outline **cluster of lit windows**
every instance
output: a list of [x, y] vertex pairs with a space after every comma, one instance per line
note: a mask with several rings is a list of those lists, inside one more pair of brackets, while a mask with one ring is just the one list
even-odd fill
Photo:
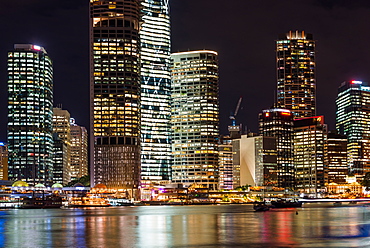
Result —
[[277, 40], [276, 58], [277, 56], [278, 93], [277, 91], [278, 104], [282, 107], [293, 110], [295, 117], [310, 117], [315, 115], [316, 109], [315, 99], [316, 95], [315, 78], [315, 41], [311, 39], [302, 39], [300, 38], [305, 37], [303, 32], [299, 32], [293, 36], [289, 35], [282, 40]]
[[208, 51], [197, 51], [193, 52], [176, 53], [172, 55], [172, 114], [171, 119], [173, 131], [173, 152], [174, 156], [173, 175], [173, 181], [185, 183], [195, 182], [205, 184], [210, 187], [217, 187], [218, 169], [218, 123], [219, 119], [218, 98], [218, 85], [217, 56], [214, 52]]
[[37, 182], [41, 182], [45, 184], [51, 184], [52, 174], [53, 169], [52, 164], [52, 148], [53, 144], [52, 135], [52, 101], [53, 97], [52, 88], [52, 63], [45, 50], [39, 46], [29, 45], [17, 44], [14, 51], [8, 52], [8, 132], [9, 154], [9, 180], [15, 180], [22, 179], [32, 183]]
[[140, 31], [141, 47], [141, 145], [142, 149], [141, 154], [141, 167], [142, 183], [144, 187], [149, 184], [151, 180], [162, 181], [169, 181], [171, 178], [171, 141], [170, 136], [171, 132], [170, 123], [170, 115], [171, 77], [169, 68], [170, 52], [170, 27], [169, 8], [168, 1], [157, 1], [145, 0], [141, 2], [142, 6], [142, 23]]
[[94, 183], [103, 183], [109, 187], [134, 188], [139, 187], [140, 149], [139, 143], [140, 131], [140, 74], [139, 70], [140, 60], [139, 56], [140, 48], [138, 35], [140, 20], [140, 1], [130, 1], [118, 0], [113, 2], [103, 1], [92, 1], [90, 5], [92, 26], [91, 38], [92, 42], [91, 56], [93, 56], [93, 66], [91, 86], [93, 90], [92, 98], [94, 119], [95, 150], [94, 155], [94, 172], [93, 170]]
[[351, 81], [349, 82], [343, 82], [339, 88], [336, 103], [336, 126], [338, 133], [347, 136], [348, 140], [347, 150], [348, 152], [348, 166], [351, 173], [358, 175], [364, 175], [365, 173], [370, 171], [370, 160], [367, 155], [370, 154], [370, 148], [367, 144], [370, 142], [370, 112], [368, 107], [370, 103], [370, 90], [368, 83], [359, 81]]
[[260, 135], [270, 137], [275, 137], [276, 141], [277, 155], [277, 166], [278, 174], [277, 183], [279, 187], [287, 188], [291, 188], [295, 187], [294, 163], [293, 162], [294, 155], [293, 150], [293, 114], [289, 110], [285, 109], [277, 109], [272, 109], [264, 110], [259, 116], [259, 131]]
[[303, 118], [305, 119], [296, 120], [294, 130], [294, 162], [296, 173], [296, 187], [301, 190], [307, 193], [315, 193], [322, 189], [327, 181], [327, 165], [325, 161], [325, 157], [327, 140], [327, 125], [316, 122], [316, 118]]

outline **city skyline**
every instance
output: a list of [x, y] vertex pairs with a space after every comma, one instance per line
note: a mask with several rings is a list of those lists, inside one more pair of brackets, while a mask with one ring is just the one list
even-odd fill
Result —
[[[290, 7], [291, 1], [283, 1], [284, 4], [268, 1], [261, 3], [245, 3], [237, 0], [231, 9], [226, 2], [203, 0], [194, 7], [195, 0], [185, 1], [171, 0], [172, 44], [172, 52], [207, 48], [218, 51], [220, 55], [220, 133], [227, 133], [228, 117], [233, 110], [239, 97], [243, 96], [242, 108], [236, 121], [247, 125], [252, 131], [257, 132], [258, 114], [261, 110], [272, 106], [276, 89], [275, 60], [275, 42], [279, 34], [294, 30], [303, 30], [314, 35], [317, 45], [317, 115], [324, 115], [329, 125], [329, 130], [335, 129], [335, 98], [341, 82], [353, 79], [369, 81], [370, 74], [366, 68], [370, 63], [366, 43], [369, 34], [363, 32], [363, 23], [369, 23], [366, 13], [369, 12], [369, 4], [364, 1], [358, 1], [354, 4], [341, 2], [323, 5], [320, 1], [311, 1], [304, 3], [295, 3], [295, 7]], [[7, 22], [17, 13], [17, 20], [3, 30], [8, 34], [3, 41], [0, 53], [3, 59], [15, 43], [34, 43], [46, 47], [55, 61], [55, 97], [54, 106], [60, 104], [72, 114], [81, 125], [88, 126], [88, 22], [88, 3], [81, 1], [66, 1], [62, 3], [51, 3], [41, 0], [31, 4], [22, 0], [15, 3], [7, 2], [0, 12], [2, 21]], [[6, 107], [6, 72], [5, 59], [0, 62], [1, 92], [0, 104]], [[222, 13], [228, 16], [231, 22], [239, 24], [233, 26], [224, 24], [221, 17], [212, 22], [210, 17]], [[6, 141], [6, 118], [0, 120], [0, 140]], [[306, 21], [315, 12], [315, 20], [308, 22]], [[294, 13], [288, 18], [279, 17], [287, 13]], [[6, 117], [6, 111], [2, 107], [0, 114]], [[191, 13], [191, 20], [185, 17]], [[68, 30], [69, 36], [62, 35]], [[351, 41], [350, 36], [358, 38]], [[257, 87], [263, 83], [265, 87]], [[81, 85], [70, 90], [77, 84]], [[68, 20], [62, 17], [68, 15]], [[236, 11], [231, 15], [231, 10]]]

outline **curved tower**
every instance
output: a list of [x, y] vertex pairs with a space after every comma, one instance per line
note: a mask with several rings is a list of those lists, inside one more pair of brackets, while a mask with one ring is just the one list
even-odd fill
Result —
[[53, 139], [52, 135], [53, 131], [53, 73], [52, 62], [44, 48], [42, 47], [30, 44], [16, 44], [13, 51], [8, 52], [8, 138], [9, 160], [8, 170], [9, 180], [24, 180], [31, 185], [39, 183], [51, 186], [53, 177]]
[[171, 118], [173, 134], [173, 141], [172, 145], [173, 149], [174, 160], [172, 168], [172, 181], [176, 183], [182, 183], [187, 185], [196, 184], [201, 185], [210, 189], [217, 189], [218, 185], [218, 151], [219, 129], [219, 101], [218, 97], [219, 93], [218, 76], [218, 54], [214, 51], [201, 50], [199, 51], [194, 51], [174, 53], [171, 55], [172, 91], [172, 114]]

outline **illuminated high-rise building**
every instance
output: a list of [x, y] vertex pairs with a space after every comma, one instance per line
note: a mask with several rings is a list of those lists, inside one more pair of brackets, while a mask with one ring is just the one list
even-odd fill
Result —
[[348, 176], [347, 153], [347, 138], [345, 135], [341, 135], [334, 132], [328, 132], [327, 158], [328, 162], [327, 161], [328, 167], [328, 183], [335, 183], [339, 184], [342, 183], [346, 183], [346, 177]]
[[324, 116], [317, 116], [315, 117], [303, 118], [294, 120], [294, 134], [293, 138], [294, 148], [294, 161], [295, 169], [296, 189], [303, 193], [311, 194], [315, 196], [319, 193], [325, 191], [325, 185], [328, 181], [326, 154], [327, 138], [327, 126], [324, 122]]
[[224, 189], [229, 190], [233, 189], [233, 157], [232, 144], [232, 140], [230, 136], [221, 136], [220, 141], [218, 148], [219, 154], [219, 173], [218, 188], [220, 189]]
[[311, 117], [316, 115], [316, 90], [315, 67], [315, 43], [312, 34], [308, 34], [303, 31], [290, 31], [289, 33], [281, 35], [276, 42], [277, 83], [277, 101], [278, 107], [291, 110], [296, 118]]
[[290, 110], [277, 108], [273, 108], [271, 109], [263, 110], [263, 112], [259, 114], [259, 135], [267, 137], [274, 137], [276, 140], [277, 164], [277, 175], [278, 187], [289, 188], [293, 189], [295, 186], [294, 170], [294, 166], [293, 137], [293, 115]]
[[350, 175], [355, 175], [362, 176], [369, 172], [370, 172], [370, 86], [368, 83], [359, 81], [352, 81], [348, 82], [343, 82], [338, 89], [338, 95], [336, 99], [336, 128], [339, 134], [346, 135], [348, 139], [347, 150], [348, 155], [347, 159]]
[[70, 121], [71, 145], [70, 167], [71, 173], [71, 179], [73, 180], [81, 178], [83, 176], [88, 175], [88, 134], [86, 128], [82, 126], [76, 124], [74, 119], [72, 117]]
[[125, 189], [135, 194], [140, 184], [140, 90], [140, 42], [139, 37], [141, 0], [118, 0], [114, 1], [102, 0], [90, 0], [91, 30], [91, 107], [92, 125], [91, 144], [93, 157], [91, 170], [92, 184], [102, 183], [111, 188]]
[[68, 184], [70, 181], [70, 179], [69, 162], [67, 154], [68, 154], [68, 150], [66, 142], [59, 137], [57, 133], [53, 133], [53, 183], [56, 183], [64, 185]]
[[8, 52], [8, 138], [9, 164], [8, 168], [9, 180], [23, 180], [32, 185], [39, 183], [50, 185], [52, 184], [53, 154], [53, 127], [52, 123], [53, 119], [53, 72], [52, 63], [45, 49], [39, 46], [28, 44], [16, 44], [13, 51]]
[[58, 107], [53, 108], [53, 132], [58, 137], [54, 137], [54, 152], [55, 156], [54, 160], [53, 179], [53, 183], [59, 183], [65, 185], [71, 181], [70, 159], [71, 149], [70, 119], [70, 114], [68, 111]]
[[153, 182], [159, 183], [171, 180], [171, 142], [170, 137], [171, 131], [170, 118], [171, 75], [169, 70], [170, 54], [170, 29], [169, 0], [142, 0], [142, 23], [140, 31], [141, 49], [141, 149], [141, 183], [144, 187]]
[[196, 184], [205, 186], [211, 189], [216, 189], [218, 184], [218, 148], [219, 126], [219, 101], [218, 96], [219, 92], [218, 77], [218, 56], [217, 52], [204, 50], [194, 51], [174, 53], [171, 55], [172, 91], [171, 119], [173, 134], [172, 150], [174, 158], [172, 169], [172, 181], [176, 183], [182, 183], [186, 185]]

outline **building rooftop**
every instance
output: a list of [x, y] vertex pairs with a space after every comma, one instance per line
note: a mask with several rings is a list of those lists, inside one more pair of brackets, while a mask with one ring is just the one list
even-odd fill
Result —
[[47, 53], [45, 49], [42, 47], [37, 45], [29, 44], [15, 44], [14, 47], [15, 50], [20, 51], [42, 51], [43, 53]]

